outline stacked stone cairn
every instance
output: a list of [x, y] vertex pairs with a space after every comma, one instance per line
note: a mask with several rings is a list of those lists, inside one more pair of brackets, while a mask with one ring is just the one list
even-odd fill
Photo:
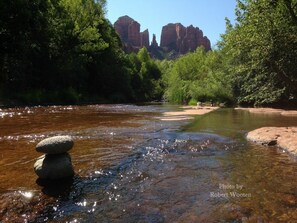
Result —
[[40, 152], [45, 154], [36, 159], [37, 160], [34, 165], [34, 170], [37, 175], [42, 179], [46, 179], [53, 180], [71, 177], [74, 175], [74, 172], [72, 164], [70, 155], [69, 155], [68, 151], [72, 149], [74, 142], [70, 136], [54, 136], [56, 137], [51, 137], [43, 140], [36, 145], [36, 152]]

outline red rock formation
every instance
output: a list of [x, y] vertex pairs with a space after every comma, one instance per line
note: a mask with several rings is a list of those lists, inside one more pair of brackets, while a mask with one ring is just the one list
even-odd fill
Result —
[[138, 22], [134, 21], [133, 21], [129, 24], [128, 29], [128, 43], [132, 45], [133, 46], [140, 46], [140, 41], [141, 43], [140, 36], [140, 24]]
[[161, 39], [161, 45], [159, 46], [166, 48], [170, 51], [170, 50], [174, 50], [179, 53], [183, 54], [189, 52], [189, 51], [193, 51], [199, 46], [204, 46], [204, 47], [207, 51], [211, 49], [210, 46], [210, 42], [207, 37], [203, 36], [203, 32], [198, 28], [193, 27], [192, 25], [186, 28], [182, 25], [180, 23], [174, 24], [173, 25], [172, 23], [167, 25], [162, 28]]
[[128, 52], [137, 52], [139, 48], [144, 47], [148, 48], [149, 46], [149, 34], [148, 30], [143, 31], [145, 32], [140, 32], [140, 25], [139, 23], [128, 16], [122, 16], [115, 22], [114, 27], [117, 32], [118, 33], [125, 48]]
[[149, 46], [149, 32], [147, 28], [146, 30], [140, 33], [140, 37], [141, 41], [140, 46], [142, 47], [146, 47], [148, 50]]
[[161, 42], [160, 46], [163, 47], [167, 47], [176, 50], [177, 32], [176, 28], [177, 24], [174, 24], [170, 23], [169, 25], [163, 26], [161, 36]]
[[182, 24], [178, 23], [176, 25], [177, 40], [176, 41], [177, 52], [179, 52], [181, 47], [182, 47], [182, 43], [184, 38], [186, 34], [186, 29]]
[[128, 28], [129, 26], [134, 20], [128, 16], [122, 16], [114, 23], [114, 27], [116, 31], [119, 35], [123, 43], [128, 42]]
[[149, 44], [149, 31], [147, 30], [140, 32], [140, 24], [128, 16], [122, 16], [115, 22], [114, 27], [121, 39], [126, 52], [137, 52], [140, 48], [145, 47], [152, 50], [152, 51], [157, 52], [156, 49], [165, 51], [170, 52], [174, 50], [174, 55], [184, 54], [188, 52], [193, 51], [199, 46], [204, 46], [206, 51], [211, 50], [210, 42], [208, 38], [204, 36], [202, 31], [198, 28], [193, 26], [185, 27], [179, 23], [171, 23], [167, 25], [162, 28], [160, 48], [158, 46], [155, 35], [153, 35], [153, 39], [150, 47]]
[[157, 35], [153, 34], [153, 38], [151, 43], [151, 47], [154, 48], [158, 48], [158, 44], [156, 40], [156, 36]]
[[201, 45], [205, 47], [206, 51], [212, 50], [211, 49], [211, 43], [209, 39], [205, 36], [204, 35], [202, 42], [201, 40]]

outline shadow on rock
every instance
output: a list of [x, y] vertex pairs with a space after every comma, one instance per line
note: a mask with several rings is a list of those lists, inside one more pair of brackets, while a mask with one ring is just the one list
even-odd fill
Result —
[[73, 177], [70, 177], [61, 179], [54, 180], [38, 178], [36, 181], [36, 182], [39, 186], [43, 187], [42, 192], [47, 195], [53, 197], [68, 197], [69, 194], [71, 190], [74, 180], [74, 178]]

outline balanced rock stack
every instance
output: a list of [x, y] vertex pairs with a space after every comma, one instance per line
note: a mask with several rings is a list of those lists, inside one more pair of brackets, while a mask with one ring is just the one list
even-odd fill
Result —
[[36, 149], [37, 152], [45, 153], [45, 155], [40, 156], [35, 163], [34, 166], [35, 173], [42, 179], [48, 179], [52, 180], [70, 177], [74, 175], [74, 172], [72, 164], [70, 154], [69, 156], [68, 151], [72, 149], [74, 142], [70, 136], [54, 136], [56, 137], [51, 137], [43, 140], [37, 144]]

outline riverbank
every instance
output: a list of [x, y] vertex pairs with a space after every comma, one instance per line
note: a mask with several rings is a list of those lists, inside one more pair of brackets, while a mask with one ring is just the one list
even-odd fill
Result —
[[176, 111], [164, 112], [162, 117], [159, 118], [160, 120], [165, 121], [174, 121], [187, 120], [194, 119], [194, 116], [197, 115], [203, 115], [218, 109], [220, 107], [201, 106], [184, 106], [180, 107], [181, 111]]
[[[247, 135], [247, 139], [258, 144], [269, 146], [277, 146], [292, 155], [297, 156], [297, 127], [262, 127], [249, 132]], [[249, 111], [250, 113], [257, 114], [274, 115], [278, 115], [292, 117], [297, 117], [297, 110], [273, 109], [275, 108], [237, 108], [235, 109]]]
[[258, 114], [265, 114], [269, 115], [274, 114], [279, 114], [285, 116], [296, 116], [297, 118], [297, 110], [287, 110], [283, 109], [267, 108], [243, 108], [239, 107], [234, 109], [241, 110], [245, 110], [251, 112], [249, 113]]

